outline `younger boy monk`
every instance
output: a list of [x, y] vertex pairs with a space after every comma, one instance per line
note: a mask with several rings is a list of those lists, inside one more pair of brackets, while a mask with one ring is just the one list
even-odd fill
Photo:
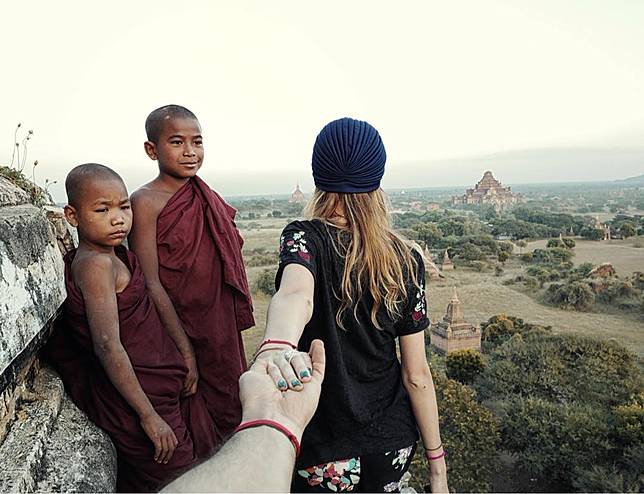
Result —
[[64, 317], [51, 342], [50, 355], [75, 403], [100, 427], [110, 435], [118, 454], [117, 487], [119, 491], [155, 491], [194, 464], [197, 459], [206, 457], [213, 445], [208, 436], [210, 418], [200, 395], [184, 401], [180, 399], [187, 372], [183, 359], [162, 324], [146, 290], [142, 271], [135, 255], [121, 245], [130, 229], [132, 213], [126, 187], [117, 173], [100, 164], [85, 164], [72, 169], [65, 182], [68, 198], [65, 213], [67, 220], [78, 229], [79, 247], [65, 255], [65, 280], [68, 295], [64, 305]]
[[233, 222], [236, 211], [196, 175], [205, 157], [201, 127], [195, 115], [186, 108], [176, 105], [168, 105], [155, 110], [147, 117], [145, 150], [150, 159], [157, 161], [159, 170], [157, 177], [137, 190], [131, 197], [134, 215], [133, 226], [129, 239], [131, 248], [139, 256], [150, 294], [169, 333], [179, 349], [189, 370], [184, 386], [184, 394], [192, 394], [198, 388], [206, 401], [219, 442], [230, 435], [241, 419], [238, 380], [247, 367], [240, 331], [253, 326], [252, 306], [241, 251], [243, 241]]

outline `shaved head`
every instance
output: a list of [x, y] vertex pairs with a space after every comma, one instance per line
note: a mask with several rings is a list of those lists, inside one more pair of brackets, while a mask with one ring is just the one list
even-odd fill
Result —
[[115, 180], [125, 185], [121, 177], [114, 171], [108, 167], [100, 164], [92, 163], [88, 163], [77, 166], [70, 171], [67, 176], [65, 181], [65, 185], [68, 201], [71, 206], [78, 207], [81, 196], [88, 183], [106, 180]]
[[198, 121], [197, 117], [189, 110], [183, 106], [171, 104], [159, 108], [150, 113], [145, 122], [145, 128], [148, 140], [156, 144], [157, 144], [166, 122], [171, 119], [192, 119]]

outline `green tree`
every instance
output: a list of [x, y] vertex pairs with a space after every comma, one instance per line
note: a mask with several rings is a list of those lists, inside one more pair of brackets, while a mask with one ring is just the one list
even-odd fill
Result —
[[589, 227], [585, 227], [581, 229], [580, 234], [583, 237], [590, 240], [601, 240], [604, 238], [604, 234], [602, 230], [595, 228]]
[[567, 309], [572, 309], [580, 311], [588, 311], [594, 306], [595, 300], [595, 294], [588, 284], [581, 281], [573, 281], [565, 284], [553, 284], [549, 286], [545, 294], [546, 300], [554, 305]]
[[478, 351], [470, 349], [465, 349], [449, 353], [446, 358], [446, 373], [448, 378], [456, 380], [464, 384], [471, 384], [474, 380], [484, 369], [484, 362], [482, 354]]
[[265, 269], [259, 273], [256, 282], [256, 287], [259, 292], [271, 296], [276, 293], [275, 286], [275, 281], [276, 269]]
[[636, 228], [634, 224], [630, 222], [625, 222], [619, 227], [619, 231], [622, 236], [622, 237], [627, 238], [631, 237], [635, 235], [636, 235]]

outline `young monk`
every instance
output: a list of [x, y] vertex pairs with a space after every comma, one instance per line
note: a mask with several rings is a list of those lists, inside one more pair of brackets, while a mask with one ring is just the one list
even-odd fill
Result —
[[101, 164], [84, 164], [73, 169], [66, 178], [68, 201], [65, 211], [67, 221], [78, 229], [79, 247], [65, 255], [65, 280], [68, 295], [64, 305], [64, 317], [50, 344], [50, 357], [60, 372], [68, 392], [77, 405], [88, 414], [89, 418], [110, 435], [118, 454], [117, 487], [119, 491], [155, 491], [194, 464], [196, 459], [206, 457], [212, 446], [207, 434], [210, 418], [199, 395], [180, 401], [187, 372], [182, 356], [162, 325], [154, 305], [147, 294], [142, 270], [135, 256], [121, 245], [130, 229], [132, 216], [127, 190], [119, 175]]
[[231, 434], [241, 419], [238, 378], [247, 369], [240, 331], [254, 325], [252, 306], [241, 253], [242, 241], [233, 221], [236, 211], [196, 175], [205, 158], [201, 126], [193, 113], [181, 106], [169, 105], [153, 111], [145, 122], [147, 137], [145, 150], [150, 159], [158, 161], [159, 175], [131, 196], [134, 215], [133, 227], [129, 239], [132, 250], [139, 256], [150, 294], [168, 331], [182, 355], [189, 372], [184, 384], [184, 393], [188, 395], [199, 389], [208, 406], [218, 443]]

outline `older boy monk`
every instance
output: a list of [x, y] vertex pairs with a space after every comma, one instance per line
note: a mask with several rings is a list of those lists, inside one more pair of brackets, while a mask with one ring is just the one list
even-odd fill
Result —
[[183, 393], [192, 394], [198, 386], [208, 406], [218, 443], [230, 435], [241, 419], [238, 378], [247, 369], [240, 331], [253, 326], [252, 305], [241, 253], [242, 241], [233, 221], [236, 211], [196, 175], [204, 159], [202, 131], [196, 116], [186, 108], [176, 105], [168, 105], [153, 111], [145, 122], [147, 137], [145, 150], [149, 158], [158, 162], [159, 173], [155, 179], [138, 189], [131, 197], [134, 215], [133, 227], [129, 239], [131, 248], [139, 256], [151, 296], [167, 329], [180, 351], [189, 370]]
[[50, 356], [60, 373], [71, 397], [89, 418], [109, 434], [117, 449], [119, 464], [117, 486], [120, 491], [155, 491], [194, 464], [196, 459], [205, 457], [212, 445], [206, 440], [210, 417], [199, 395], [180, 401], [187, 372], [182, 356], [162, 325], [154, 305], [147, 294], [142, 270], [135, 256], [121, 245], [131, 226], [132, 214], [126, 187], [117, 173], [100, 164], [85, 164], [74, 168], [68, 175], [65, 183], [68, 197], [65, 213], [67, 220], [78, 229], [79, 247], [65, 256], [65, 280], [68, 295], [64, 305], [64, 319], [50, 343]]

